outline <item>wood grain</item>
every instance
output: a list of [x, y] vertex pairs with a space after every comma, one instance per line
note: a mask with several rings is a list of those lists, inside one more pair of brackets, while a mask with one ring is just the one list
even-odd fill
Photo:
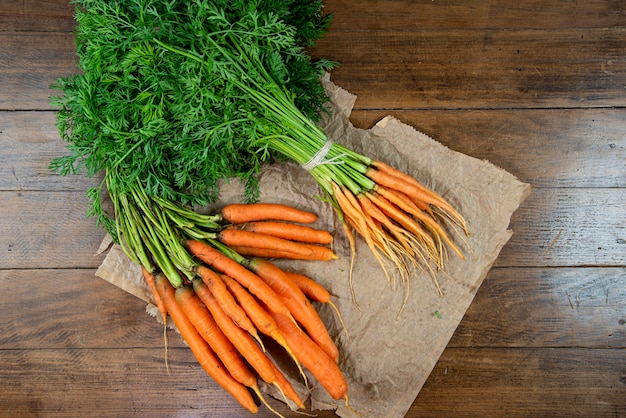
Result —
[[[405, 109], [409, 108], [464, 109], [575, 107], [624, 106], [623, 92], [626, 81], [626, 63], [621, 58], [626, 52], [626, 31], [589, 30], [583, 31], [563, 29], [550, 31], [550, 42], [544, 42], [545, 33], [532, 30], [506, 31], [479, 31], [449, 30], [408, 32], [382, 31], [350, 32], [350, 37], [342, 32], [332, 32], [319, 42], [315, 56], [324, 56], [341, 63], [340, 67], [333, 71], [333, 81], [357, 95], [356, 108]], [[368, 45], [366, 49], [357, 46]]]
[[[510, 219], [513, 233], [406, 417], [592, 416], [601, 417], [626, 416], [626, 299], [624, 279], [626, 264], [626, 112], [626, 7], [623, 1], [459, 0], [438, 1], [374, 0], [327, 0], [325, 10], [335, 16], [327, 37], [311, 50], [314, 56], [335, 59], [342, 65], [332, 73], [332, 80], [358, 96], [352, 122], [365, 129], [390, 114], [459, 152], [494, 163], [535, 187], [531, 196]], [[56, 78], [76, 73], [71, 3], [66, 0], [0, 0], [0, 365], [0, 416], [202, 416], [241, 417], [241, 408], [203, 373], [176, 334], [169, 339], [171, 374], [164, 370], [162, 328], [144, 312], [145, 304], [93, 275], [103, 256], [93, 256], [104, 234], [85, 213], [88, 203], [84, 192], [100, 180], [79, 176], [61, 177], [48, 171], [49, 160], [66, 152], [54, 125], [49, 86]], [[272, 402], [287, 417], [296, 416], [278, 402]], [[274, 416], [265, 408], [261, 408], [260, 417]], [[335, 416], [324, 411], [318, 417]]]
[[626, 298], [623, 268], [528, 268], [495, 268], [490, 271], [447, 347], [467, 347], [554, 348], [567, 347], [590, 348], [618, 348], [626, 346], [626, 306], [623, 302]]
[[49, 166], [53, 159], [69, 154], [65, 144], [61, 139], [55, 125], [55, 112], [47, 111], [20, 111], [16, 112], [0, 112], [0, 139], [2, 146], [0, 150], [0, 190], [5, 191], [85, 191], [89, 188], [97, 186], [102, 179], [102, 175], [89, 179], [83, 174], [63, 176], [50, 170]]
[[95, 255], [106, 233], [96, 228], [94, 218], [86, 218], [89, 202], [84, 192], [0, 192], [2, 207], [0, 214], [0, 261], [2, 269], [46, 268], [96, 268], [103, 261], [103, 255]]
[[0, 81], [2, 92], [0, 96], [0, 110], [50, 110], [50, 96], [57, 93], [50, 88], [51, 84], [60, 77], [68, 76], [79, 72], [75, 64], [76, 58], [73, 34], [68, 33], [14, 32], [0, 32]]
[[[623, 416], [626, 412], [626, 404], [623, 400], [626, 389], [626, 350], [582, 349], [577, 348], [525, 349], [497, 348], [468, 349], [454, 348], [445, 351], [406, 417], [435, 417], [444, 416], [467, 417], [479, 416], [483, 417], [574, 416], [591, 416], [598, 417]], [[453, 386], [451, 392], [445, 389]]]
[[364, 0], [359, 2], [359, 7], [354, 9], [352, 0], [334, 0], [326, 2], [325, 12], [333, 14], [333, 30], [350, 32], [357, 31], [387, 31], [391, 30], [404, 31], [437, 30], [451, 28], [467, 30], [494, 30], [537, 29], [546, 30], [568, 28], [575, 29], [608, 28], [623, 27], [626, 8], [621, 1], [591, 0], [580, 4], [566, 0], [555, 0], [548, 2], [540, 0], [522, 0], [514, 2], [506, 2], [495, 0], [486, 0], [479, 2], [470, 2], [462, 0], [408, 2], [400, 0], [379, 1], [375, 0]]

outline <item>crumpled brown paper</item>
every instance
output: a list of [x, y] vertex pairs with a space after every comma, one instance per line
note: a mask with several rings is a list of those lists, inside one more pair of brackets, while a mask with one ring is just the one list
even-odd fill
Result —
[[[405, 415], [449, 341], [487, 273], [512, 233], [508, 228], [511, 215], [530, 193], [531, 187], [491, 164], [453, 151], [392, 117], [386, 117], [369, 130], [356, 129], [348, 120], [356, 97], [332, 83], [328, 77], [324, 80], [329, 94], [332, 113], [321, 123], [331, 139], [367, 156], [384, 161], [415, 177], [447, 199], [466, 219], [471, 234], [461, 246], [467, 258], [463, 261], [451, 252], [446, 271], [438, 274], [437, 279], [444, 293], [441, 297], [429, 274], [421, 271], [412, 273], [406, 304], [401, 312], [407, 289], [396, 283], [389, 283], [379, 265], [363, 242], [359, 239], [353, 279], [354, 302], [348, 282], [350, 257], [347, 242], [336, 217], [329, 205], [312, 196], [321, 192], [313, 179], [303, 168], [290, 164], [266, 167], [260, 176], [261, 200], [265, 202], [282, 202], [316, 212], [320, 217], [315, 226], [334, 231], [338, 260], [329, 262], [277, 261], [282, 267], [309, 275], [329, 289], [346, 325], [344, 330], [329, 306], [318, 306], [322, 317], [340, 350], [340, 366], [348, 379], [350, 405], [355, 410], [373, 417], [401, 417]], [[118, 247], [113, 246], [96, 275], [149, 302], [150, 296], [138, 268], [128, 260]], [[304, 387], [299, 383], [297, 387], [304, 396], [310, 395], [311, 409], [335, 409], [338, 416], [356, 418], [357, 414], [340, 401], [335, 401], [321, 388], [313, 386], [310, 393], [302, 393]], [[244, 191], [237, 182], [223, 185], [220, 204], [200, 210], [214, 211], [226, 203], [241, 201]], [[295, 372], [290, 381], [299, 381]]]

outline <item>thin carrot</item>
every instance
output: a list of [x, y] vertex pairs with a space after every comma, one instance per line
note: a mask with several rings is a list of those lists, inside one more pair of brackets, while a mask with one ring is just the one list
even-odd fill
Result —
[[[264, 404], [271, 410], [280, 416], [266, 401], [258, 385], [257, 378], [248, 368], [232, 343], [221, 330], [206, 307], [195, 293], [190, 286], [184, 286], [176, 289], [175, 296], [177, 302], [192, 323], [200, 334], [220, 359], [224, 365], [232, 375], [234, 379], [253, 390]], [[201, 281], [198, 278], [193, 281]], [[289, 390], [290, 386], [285, 389]]]
[[278, 220], [302, 223], [311, 223], [316, 221], [318, 217], [314, 213], [298, 209], [289, 205], [266, 203], [257, 203], [253, 204], [229, 204], [222, 208], [221, 213], [224, 220], [234, 224], [239, 224], [249, 222], [267, 220]]
[[242, 286], [237, 281], [226, 275], [221, 275], [222, 279], [228, 288], [246, 312], [259, 331], [271, 338], [284, 348], [287, 353], [295, 362], [301, 374], [306, 382], [306, 376], [302, 370], [299, 363], [291, 351], [284, 337], [280, 331], [274, 319], [262, 305]]
[[330, 301], [330, 292], [320, 284], [306, 275], [294, 272], [286, 271], [285, 272], [287, 275], [301, 290], [309, 299], [322, 303], [326, 303]]
[[155, 278], [153, 273], [149, 272], [146, 268], [142, 266], [141, 268], [143, 276], [152, 293], [153, 298], [158, 310], [162, 317], [164, 325], [166, 324], [167, 318], [167, 310], [160, 296], [157, 291], [155, 284]]
[[252, 270], [270, 285], [282, 298], [285, 304], [289, 309], [294, 319], [304, 327], [310, 336], [328, 355], [333, 361], [338, 361], [339, 356], [339, 352], [334, 342], [330, 336], [323, 322], [314, 308], [299, 287], [286, 275], [284, 271], [269, 261], [264, 259], [254, 258], [248, 263], [248, 267]]
[[165, 361], [166, 370], [170, 373], [168, 354], [168, 348], [167, 323], [168, 313], [166, 307], [161, 298], [157, 290], [155, 283], [155, 275], [142, 266], [142, 274], [152, 293], [153, 298], [158, 310], [162, 317], [163, 327], [163, 335], [165, 351], [164, 357]]
[[224, 229], [217, 234], [219, 241], [229, 246], [257, 247], [278, 250], [293, 253], [299, 255], [304, 259], [312, 257], [317, 258], [319, 253], [326, 254], [324, 258], [329, 260], [337, 257], [330, 249], [324, 246], [290, 241], [285, 239], [269, 235], [241, 230], [233, 229]]
[[213, 295], [209, 291], [205, 294], [198, 295], [211, 313], [218, 326], [239, 352], [264, 381], [273, 385], [276, 379], [274, 371], [271, 365], [271, 362], [261, 349], [247, 333], [233, 322], [231, 318], [227, 316]]
[[317, 302], [327, 304], [334, 310], [341, 324], [347, 333], [347, 330], [340, 312], [336, 305], [332, 301], [330, 292], [320, 284], [306, 275], [294, 272], [284, 271], [287, 275], [302, 291], [308, 298]]
[[286, 398], [292, 401], [300, 408], [305, 409], [305, 406], [301, 398], [298, 393], [294, 389], [292, 384], [287, 380], [285, 376], [279, 368], [272, 361], [271, 365], [273, 366], [276, 378], [276, 385], [279, 387]]
[[297, 253], [282, 251], [273, 249], [245, 246], [230, 245], [229, 247], [241, 255], [245, 256], [267, 258], [297, 260], [320, 261], [329, 261], [338, 257], [330, 250], [320, 246], [319, 250], [315, 248], [313, 252], [306, 256]]
[[187, 240], [185, 244], [192, 254], [207, 264], [213, 267], [218, 271], [226, 274], [236, 280], [264, 303], [272, 310], [290, 316], [292, 316], [282, 300], [268, 284], [255, 274], [247, 269], [236, 261], [209, 245], [201, 241], [195, 240]]
[[273, 316], [291, 348], [298, 359], [312, 374], [316, 379], [334, 399], [347, 399], [348, 388], [346, 379], [335, 361], [330, 358], [327, 354], [287, 317], [280, 314], [272, 313]]
[[378, 184], [389, 188], [395, 190], [401, 191], [410, 197], [415, 201], [421, 201], [447, 210], [452, 213], [456, 214], [456, 211], [442, 198], [425, 187], [420, 187], [413, 183], [404, 180], [400, 178], [378, 170], [369, 167], [365, 175]]
[[[388, 281], [391, 282], [391, 276], [390, 276], [385, 263], [379, 252], [378, 247], [376, 244], [376, 237], [374, 237], [367, 223], [367, 219], [363, 214], [360, 206], [350, 191], [341, 187], [334, 182], [331, 184], [335, 196], [343, 212], [346, 219], [365, 240], [368, 246], [379, 263]], [[355, 297], [353, 292], [353, 299]]]
[[262, 342], [257, 332], [256, 328], [244, 310], [237, 302], [226, 286], [220, 276], [212, 270], [202, 265], [198, 265], [195, 270], [200, 277], [202, 281], [193, 281], [193, 286], [196, 293], [209, 291], [216, 299], [226, 314], [240, 327], [247, 331], [262, 346]]
[[460, 250], [452, 241], [440, 225], [428, 214], [421, 211], [416, 207], [405, 201], [399, 192], [393, 190], [389, 190], [383, 187], [377, 187], [375, 191], [382, 196], [387, 198], [393, 203], [406, 212], [410, 214], [423, 223], [428, 229], [432, 230], [435, 234], [446, 242], [461, 259], [465, 258]]
[[301, 225], [293, 223], [274, 221], [261, 221], [257, 222], [249, 222], [241, 224], [232, 224], [230, 228], [265, 234], [293, 241], [320, 244], [331, 244], [333, 240], [332, 234], [328, 231], [322, 229], [318, 229], [305, 225]]
[[[175, 297], [177, 302], [187, 317], [207, 343], [209, 344], [215, 353], [226, 367], [234, 379], [248, 387], [256, 386], [257, 380], [255, 376], [248, 368], [245, 364], [234, 346], [221, 330], [216, 323], [208, 309], [204, 305], [191, 286], [183, 286], [175, 290]], [[197, 278], [193, 281], [200, 281]]]
[[436, 199], [443, 201], [441, 197], [433, 191], [422, 184], [413, 177], [395, 168], [388, 164], [381, 161], [374, 161], [372, 165], [381, 172], [382, 172], [398, 179], [404, 182], [411, 184], [421, 190], [425, 193]]
[[169, 314], [183, 338], [190, 348], [195, 357], [201, 366], [214, 380], [234, 397], [244, 408], [253, 413], [258, 412], [258, 407], [246, 387], [233, 378], [190, 321], [176, 301], [175, 296], [175, 290], [164, 275], [160, 274], [155, 276], [155, 285], [158, 293], [166, 307]]

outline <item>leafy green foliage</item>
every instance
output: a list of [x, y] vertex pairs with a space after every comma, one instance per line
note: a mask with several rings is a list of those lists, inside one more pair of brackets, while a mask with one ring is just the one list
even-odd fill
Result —
[[[322, 16], [321, 1], [237, 0], [80, 0], [75, 2], [77, 27], [76, 42], [81, 73], [58, 80], [54, 86], [61, 93], [52, 100], [59, 109], [57, 124], [62, 137], [67, 141], [70, 155], [54, 160], [50, 167], [64, 175], [84, 169], [89, 176], [106, 170], [108, 192], [127, 193], [139, 182], [148, 194], [187, 204], [203, 204], [217, 200], [219, 180], [237, 177], [245, 181], [248, 200], [256, 199], [256, 176], [263, 163], [282, 157], [266, 144], [265, 138], [282, 131], [275, 121], [267, 118], [267, 109], [257, 100], [250, 100], [250, 92], [241, 88], [241, 83], [261, 80], [260, 88], [281, 89], [306, 117], [316, 121], [327, 100], [318, 78], [334, 64], [323, 60], [314, 63], [302, 48], [312, 45], [326, 30], [330, 18]], [[111, 233], [115, 226], [100, 205], [102, 187], [89, 191], [94, 203], [92, 212]]]

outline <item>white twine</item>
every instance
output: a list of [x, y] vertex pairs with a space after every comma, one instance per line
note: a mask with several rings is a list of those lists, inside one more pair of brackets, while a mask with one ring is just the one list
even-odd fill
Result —
[[309, 171], [316, 167], [320, 165], [329, 164], [343, 164], [345, 161], [336, 161], [342, 157], [346, 155], [342, 153], [330, 159], [325, 159], [332, 146], [333, 142], [331, 139], [327, 139], [323, 146], [316, 152], [308, 162], [301, 165], [305, 170]]

